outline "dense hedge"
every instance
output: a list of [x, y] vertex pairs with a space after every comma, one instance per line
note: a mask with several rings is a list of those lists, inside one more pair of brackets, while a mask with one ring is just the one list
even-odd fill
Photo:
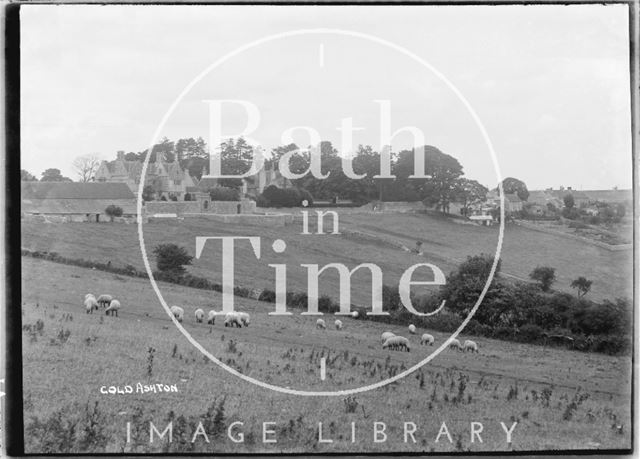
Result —
[[240, 201], [240, 193], [238, 189], [221, 186], [217, 186], [219, 187], [210, 188], [209, 191], [210, 198], [214, 201]]
[[306, 189], [292, 188], [286, 188], [282, 189], [270, 184], [256, 200], [258, 207], [298, 207], [302, 205], [302, 201], [306, 200], [309, 206], [313, 204], [313, 196]]
[[[631, 345], [631, 307], [628, 301], [621, 299], [597, 303], [565, 293], [542, 293], [535, 285], [520, 283], [507, 283], [495, 278], [481, 306], [464, 330], [466, 334], [526, 343], [541, 344], [616, 355], [629, 353]], [[443, 299], [447, 301], [444, 311], [429, 317], [413, 316], [401, 303], [397, 286], [383, 286], [383, 304], [388, 316], [367, 316], [368, 309], [354, 304], [350, 310], [359, 312], [359, 319], [401, 325], [412, 323], [421, 328], [451, 333], [458, 328], [470, 309], [468, 302], [475, 302], [484, 283], [481, 279], [473, 279], [474, 275], [481, 273], [493, 260], [488, 256], [471, 257], [449, 276], [448, 282], [437, 295], [414, 297], [413, 302], [417, 311], [426, 312], [436, 310]], [[80, 267], [89, 268], [132, 277], [147, 278], [147, 273], [129, 265], [123, 267], [81, 259], [67, 258], [53, 252], [23, 250], [22, 255]], [[154, 271], [155, 280], [201, 289], [222, 292], [222, 285], [202, 277], [184, 274]], [[286, 305], [293, 309], [306, 309], [308, 300], [306, 292], [287, 292]], [[339, 304], [327, 296], [321, 296], [318, 301], [319, 311], [327, 314], [339, 311]], [[260, 301], [275, 303], [275, 291], [264, 288], [257, 296]], [[241, 297], [250, 297], [253, 290], [238, 286], [234, 290], [234, 295]]]

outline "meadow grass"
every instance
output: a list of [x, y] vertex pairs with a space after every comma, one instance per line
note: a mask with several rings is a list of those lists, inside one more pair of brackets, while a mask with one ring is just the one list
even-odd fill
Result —
[[[466, 354], [447, 349], [430, 363], [394, 384], [348, 397], [301, 397], [276, 393], [244, 382], [203, 357], [179, 332], [160, 305], [148, 281], [23, 257], [23, 298], [22, 305], [25, 440], [27, 452], [260, 452], [414, 452], [621, 448], [630, 447], [630, 359], [471, 337], [480, 344], [480, 354]], [[412, 353], [382, 351], [379, 334], [387, 330], [407, 336], [405, 328], [342, 317], [344, 331], [332, 329], [333, 318], [327, 315], [328, 330], [316, 330], [314, 317], [303, 317], [296, 311], [289, 317], [268, 316], [274, 305], [236, 297], [236, 309], [251, 313], [251, 326], [239, 329], [224, 328], [219, 318], [215, 325], [197, 324], [193, 314], [197, 307], [221, 309], [220, 294], [160, 283], [167, 302], [185, 307], [184, 328], [217, 358], [240, 372], [273, 384], [304, 390], [331, 390], [352, 388], [385, 379], [422, 360], [436, 348], [418, 346], [419, 335], [411, 337]], [[124, 305], [119, 317], [105, 316], [102, 310], [86, 315], [82, 301], [87, 292], [114, 294]], [[100, 394], [100, 387], [139, 384], [176, 384], [179, 392], [116, 394]], [[161, 430], [171, 419], [174, 427], [174, 441], [149, 443], [148, 423], [151, 419]], [[236, 420], [244, 422], [245, 443], [236, 444], [226, 437], [226, 429]], [[277, 444], [262, 443], [262, 422], [275, 422]], [[212, 443], [190, 441], [197, 423], [205, 423]], [[386, 422], [387, 442], [373, 442], [373, 422]], [[483, 422], [482, 443], [470, 441], [470, 421]], [[416, 443], [403, 441], [404, 421], [417, 424]], [[500, 423], [517, 423], [511, 444], [506, 442]], [[452, 437], [435, 442], [442, 422], [446, 422]], [[320, 361], [323, 357], [327, 363], [327, 380], [320, 380]], [[334, 443], [318, 443], [318, 423], [323, 422], [323, 436]], [[132, 442], [126, 443], [126, 422], [133, 423]], [[351, 442], [351, 422], [356, 422], [356, 442]], [[448, 336], [432, 331], [438, 345]]]

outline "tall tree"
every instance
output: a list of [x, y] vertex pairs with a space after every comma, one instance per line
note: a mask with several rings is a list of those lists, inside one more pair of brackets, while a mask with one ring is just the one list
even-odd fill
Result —
[[485, 201], [488, 190], [487, 188], [475, 180], [468, 179], [464, 177], [460, 177], [456, 182], [454, 194], [456, 199], [462, 202], [465, 216], [468, 212], [469, 207]]
[[[245, 173], [250, 169], [253, 158], [253, 149], [251, 145], [247, 143], [245, 139], [241, 137], [236, 140], [232, 138], [220, 145], [221, 169], [223, 175], [239, 175]], [[241, 186], [241, 179], [221, 179], [218, 183], [222, 186], [237, 188]]]
[[31, 174], [27, 171], [23, 169], [20, 170], [21, 177], [21, 181], [38, 181], [37, 177]]
[[79, 177], [79, 181], [85, 183], [89, 181], [93, 178], [95, 173], [98, 169], [100, 164], [100, 159], [96, 155], [92, 154], [89, 154], [77, 157], [73, 162], [73, 167], [76, 173]]
[[530, 274], [530, 278], [536, 281], [538, 281], [541, 288], [544, 292], [548, 292], [556, 279], [555, 272], [555, 268], [541, 266], [537, 266]]
[[49, 168], [42, 173], [41, 181], [46, 182], [73, 182], [70, 178], [63, 176], [62, 175], [60, 170], [56, 168]]
[[399, 181], [406, 181], [411, 188], [418, 192], [426, 206], [435, 206], [444, 213], [448, 213], [450, 202], [455, 199], [455, 188], [459, 177], [463, 175], [463, 169], [457, 159], [444, 153], [434, 146], [424, 146], [425, 160], [425, 169], [423, 173], [432, 177], [428, 179], [412, 179], [408, 177], [414, 174], [414, 150], [405, 150], [400, 152], [394, 168], [394, 173]]
[[585, 277], [581, 276], [571, 282], [570, 287], [578, 290], [578, 297], [581, 297], [587, 294], [590, 290], [592, 284], [592, 280], [587, 280]]
[[525, 183], [518, 179], [511, 177], [506, 177], [502, 182], [502, 187], [505, 194], [509, 194], [516, 193], [520, 199], [526, 202], [529, 196], [529, 192]]

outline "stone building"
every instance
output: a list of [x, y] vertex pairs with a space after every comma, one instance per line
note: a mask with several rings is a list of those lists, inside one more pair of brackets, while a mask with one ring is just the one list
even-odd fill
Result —
[[[145, 184], [153, 187], [156, 199], [170, 199], [174, 197], [178, 200], [184, 200], [184, 196], [188, 187], [195, 186], [194, 180], [187, 171], [183, 170], [177, 161], [167, 162], [164, 155], [158, 154], [155, 162], [149, 163], [147, 168]], [[124, 160], [124, 151], [118, 151], [116, 161], [103, 161], [96, 172], [94, 181], [101, 182], [108, 182], [125, 183], [134, 193], [138, 192], [143, 164], [141, 160], [131, 161]]]

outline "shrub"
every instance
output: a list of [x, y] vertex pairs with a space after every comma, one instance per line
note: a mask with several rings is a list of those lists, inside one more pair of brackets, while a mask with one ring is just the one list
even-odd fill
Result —
[[269, 200], [262, 194], [260, 194], [256, 199], [256, 206], [259, 207], [271, 207], [271, 204]]
[[301, 188], [299, 190], [301, 202], [305, 200], [308, 202], [308, 206], [312, 205], [314, 201], [314, 199], [311, 193], [305, 189]]
[[530, 274], [530, 278], [534, 280], [539, 282], [541, 288], [544, 292], [548, 292], [556, 279], [555, 274], [555, 268], [537, 266]]
[[111, 204], [113, 205], [109, 205], [105, 210], [105, 213], [109, 216], [111, 221], [113, 221], [115, 216], [116, 217], [121, 217], [123, 214], [123, 210], [121, 207]]
[[302, 194], [297, 188], [291, 188], [281, 189], [273, 185], [269, 185], [263, 192], [261, 196], [269, 202], [271, 206], [278, 207], [296, 207], [301, 205], [302, 199]]
[[580, 218], [580, 211], [574, 207], [569, 208], [565, 207], [562, 211], [562, 216], [566, 218], [571, 220], [575, 220]]
[[535, 342], [541, 339], [543, 333], [543, 329], [539, 326], [534, 324], [526, 324], [519, 328], [519, 337], [521, 341], [528, 342]]
[[212, 188], [209, 191], [210, 196], [213, 201], [240, 201], [240, 194], [238, 190], [234, 188], [219, 186], [218, 187]]
[[160, 271], [165, 272], [180, 274], [184, 273], [185, 271], [184, 265], [190, 265], [193, 258], [193, 256], [188, 255], [186, 249], [175, 244], [168, 243], [170, 244], [161, 244], [155, 247], [153, 251], [157, 258], [157, 267]]
[[264, 289], [260, 294], [258, 300], [261, 301], [269, 302], [273, 303], [275, 302], [275, 298], [276, 296], [274, 290]]
[[[568, 226], [569, 228], [580, 229], [588, 229], [589, 227], [588, 225], [580, 221], [571, 221]], [[598, 218], [596, 217], [591, 217], [594, 218]]]

